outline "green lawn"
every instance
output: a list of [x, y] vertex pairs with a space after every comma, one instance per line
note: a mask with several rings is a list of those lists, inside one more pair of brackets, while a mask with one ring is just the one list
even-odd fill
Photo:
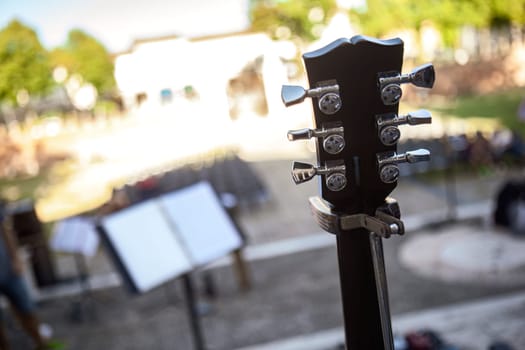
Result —
[[21, 177], [10, 179], [0, 179], [0, 196], [11, 201], [15, 200], [24, 199], [30, 199], [34, 200], [36, 195], [37, 191], [40, 187], [46, 180], [46, 173], [42, 171], [39, 175], [31, 177]]
[[446, 115], [461, 118], [476, 117], [498, 119], [502, 124], [510, 129], [518, 131], [521, 135], [525, 135], [525, 121], [518, 120], [517, 113], [518, 107], [523, 98], [525, 98], [525, 89], [515, 89], [482, 96], [471, 96], [459, 97], [454, 101], [443, 105], [443, 103], [437, 104], [432, 104], [428, 106], [429, 108], [442, 113]]

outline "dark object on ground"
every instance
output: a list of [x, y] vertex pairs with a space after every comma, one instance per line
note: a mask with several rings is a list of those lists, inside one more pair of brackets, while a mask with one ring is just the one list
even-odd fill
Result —
[[[447, 344], [441, 337], [438, 333], [432, 330], [428, 329], [424, 329], [417, 331], [408, 333], [405, 336], [408, 346], [407, 350], [458, 350], [458, 348], [452, 345]], [[401, 350], [399, 349], [396, 348], [396, 350]]]
[[209, 181], [217, 193], [221, 195], [226, 193], [234, 195], [237, 201], [237, 205], [241, 207], [251, 207], [263, 203], [269, 199], [269, 194], [262, 180], [249, 163], [244, 161], [234, 154], [227, 154], [229, 155], [215, 157], [212, 161], [204, 162], [201, 164], [189, 165], [174, 169], [159, 175], [152, 176], [133, 185], [129, 185], [124, 188], [128, 199], [131, 203], [135, 203], [145, 200], [176, 190], [183, 188], [201, 181]]
[[433, 344], [432, 343], [432, 339], [421, 332], [417, 331], [415, 332], [411, 332], [405, 335], [408, 345], [408, 349], [411, 350], [434, 350]]
[[515, 350], [511, 346], [506, 343], [497, 341], [499, 342], [495, 342], [489, 346], [488, 350]]
[[49, 249], [47, 240], [45, 236], [43, 226], [37, 216], [33, 202], [24, 200], [11, 204], [9, 208], [9, 215], [11, 215], [13, 229], [16, 234], [19, 246], [24, 246], [28, 248], [30, 253], [32, 270], [38, 287], [43, 287], [53, 285], [58, 282], [56, 275], [54, 263]]
[[494, 215], [494, 220], [495, 224], [500, 225], [506, 227], [511, 227], [512, 223], [512, 219], [510, 213], [512, 205], [520, 199], [525, 199], [525, 182], [517, 181], [510, 181], [505, 183], [498, 193], [496, 200], [496, 209]]

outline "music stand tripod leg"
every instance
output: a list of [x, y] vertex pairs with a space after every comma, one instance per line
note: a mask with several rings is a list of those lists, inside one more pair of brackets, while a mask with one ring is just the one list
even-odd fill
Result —
[[204, 339], [202, 333], [202, 329], [197, 309], [197, 305], [195, 297], [194, 287], [189, 273], [185, 273], [182, 277], [185, 297], [187, 306], [187, 310], [191, 328], [194, 342], [194, 346], [196, 350], [205, 350]]
[[388, 294], [388, 288], [387, 284], [382, 241], [381, 237], [372, 231], [370, 234], [370, 244], [377, 290], [377, 295], [379, 303], [381, 322], [385, 350], [394, 350], [390, 310]]
[[71, 320], [75, 322], [81, 323], [87, 320], [92, 320], [96, 319], [96, 313], [90, 281], [90, 275], [85, 256], [80, 253], [74, 253], [73, 256], [74, 257], [78, 283], [79, 283], [80, 291], [78, 299], [73, 301], [71, 306], [70, 315]]

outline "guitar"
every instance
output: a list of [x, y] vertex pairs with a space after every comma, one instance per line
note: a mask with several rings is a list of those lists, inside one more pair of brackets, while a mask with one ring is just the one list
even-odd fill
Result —
[[436, 76], [432, 64], [425, 64], [406, 74], [401, 74], [403, 58], [403, 43], [401, 39], [381, 40], [356, 35], [350, 39], [339, 39], [321, 49], [302, 55], [311, 89], [289, 85], [283, 86], [281, 98], [287, 107], [311, 98], [314, 112], [314, 128], [288, 131], [288, 139], [292, 141], [315, 138], [318, 166], [294, 161], [292, 172], [293, 181], [298, 185], [320, 175], [320, 197], [310, 197], [310, 204], [316, 220], [323, 229], [336, 235], [345, 331], [346, 347], [351, 350], [393, 349], [393, 344], [382, 245], [382, 239], [394, 234], [404, 234], [398, 203], [388, 197], [396, 186], [399, 175], [398, 163], [412, 163], [429, 160], [431, 154], [425, 148], [397, 155], [397, 144], [401, 136], [398, 126], [403, 124], [414, 125], [431, 123], [431, 114], [424, 109], [399, 116], [398, 105], [403, 93], [401, 85], [408, 83], [424, 88], [432, 88]]

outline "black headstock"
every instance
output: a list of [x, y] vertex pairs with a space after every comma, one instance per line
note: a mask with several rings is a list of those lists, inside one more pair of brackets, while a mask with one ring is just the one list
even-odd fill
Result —
[[319, 174], [320, 178], [321, 197], [310, 197], [310, 204], [316, 220], [325, 231], [336, 234], [345, 327], [346, 348], [354, 350], [369, 349], [393, 349], [393, 343], [381, 239], [394, 234], [403, 234], [404, 227], [397, 202], [386, 198], [396, 186], [399, 175], [398, 164], [404, 162], [412, 163], [429, 159], [430, 153], [423, 149], [397, 154], [397, 143], [400, 138], [399, 124], [415, 125], [431, 123], [430, 113], [422, 110], [399, 116], [398, 104], [402, 96], [401, 84], [410, 83], [419, 87], [431, 88], [434, 82], [434, 70], [431, 64], [418, 67], [408, 74], [401, 74], [403, 55], [403, 43], [400, 39], [380, 40], [359, 36], [348, 39], [340, 39], [321, 49], [303, 55], [309, 82], [310, 89], [294, 86], [283, 86], [282, 99], [287, 107], [311, 97], [314, 111], [314, 128], [288, 131], [288, 139], [295, 140], [314, 138], [316, 143], [318, 166], [295, 161], [292, 172], [292, 177], [296, 183], [307, 181]]
[[399, 155], [395, 152], [400, 135], [398, 125], [403, 124], [415, 125], [431, 122], [431, 115], [425, 111], [418, 111], [404, 115], [398, 114], [398, 103], [402, 95], [401, 84], [411, 83], [417, 86], [431, 88], [434, 82], [434, 70], [431, 64], [418, 67], [408, 74], [401, 74], [403, 58], [403, 43], [400, 39], [382, 40], [359, 36], [348, 39], [339, 39], [325, 47], [303, 55], [309, 82], [310, 89], [294, 86], [283, 86], [282, 99], [286, 106], [301, 102], [309, 96], [312, 100], [314, 115], [314, 129], [295, 130], [288, 133], [289, 140], [316, 138], [318, 166], [295, 162], [292, 174], [295, 183], [302, 183], [320, 174], [321, 197], [332, 205], [335, 210], [351, 213], [373, 214], [395, 188], [399, 174], [397, 164], [403, 162], [414, 162], [429, 159], [429, 151], [418, 150]]

